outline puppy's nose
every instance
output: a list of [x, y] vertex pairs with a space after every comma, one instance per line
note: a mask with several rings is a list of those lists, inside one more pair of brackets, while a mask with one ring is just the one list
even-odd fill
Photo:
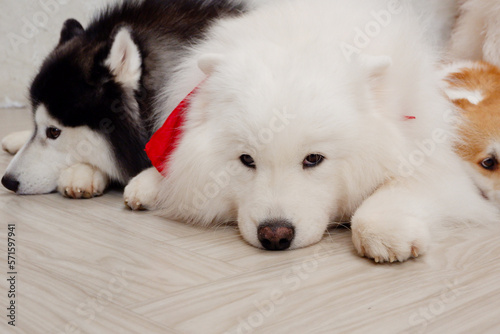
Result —
[[8, 175], [4, 175], [1, 181], [4, 187], [14, 192], [17, 192], [19, 186], [19, 182], [13, 178], [14, 177]]
[[264, 248], [268, 250], [284, 250], [290, 247], [292, 241], [294, 237], [294, 229], [292, 225], [286, 221], [277, 221], [273, 222], [266, 222], [261, 224], [258, 228], [258, 238]]

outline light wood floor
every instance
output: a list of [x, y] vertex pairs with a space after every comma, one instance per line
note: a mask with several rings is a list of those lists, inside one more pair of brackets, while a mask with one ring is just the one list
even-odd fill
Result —
[[[500, 223], [488, 229], [472, 228], [451, 232], [426, 255], [403, 264], [375, 264], [356, 255], [351, 244], [349, 230], [335, 229], [329, 230], [320, 244], [304, 249], [285, 252], [265, 252], [246, 245], [233, 226], [206, 230], [162, 219], [149, 212], [132, 212], [124, 208], [120, 191], [114, 190], [99, 198], [88, 200], [70, 200], [55, 194], [36, 196], [17, 196], [2, 188], [0, 192], [0, 251], [3, 259], [0, 263], [0, 333], [7, 333], [351, 333], [500, 333]], [[16, 224], [17, 292], [16, 304], [17, 316], [15, 329], [7, 325], [7, 224]], [[0, 110], [0, 136], [32, 126], [29, 110]], [[11, 157], [3, 151], [0, 155], [0, 173], [4, 171]]]

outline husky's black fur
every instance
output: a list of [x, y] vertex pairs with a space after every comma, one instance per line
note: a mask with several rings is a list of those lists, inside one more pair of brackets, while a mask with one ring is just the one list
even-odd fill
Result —
[[[46, 59], [31, 86], [30, 95], [34, 111], [42, 103], [50, 114], [64, 125], [73, 127], [86, 126], [103, 134], [113, 147], [115, 158], [123, 173], [122, 180], [114, 180], [125, 182], [151, 164], [144, 152], [144, 147], [153, 132], [151, 121], [155, 98], [163, 86], [167, 84], [171, 72], [185, 52], [185, 48], [200, 39], [212, 21], [220, 17], [240, 14], [244, 9], [239, 1], [223, 0], [147, 0], [143, 1], [125, 1], [109, 7], [97, 15], [85, 30], [77, 20], [71, 19], [66, 21], [61, 31], [59, 43]], [[142, 60], [142, 75], [137, 91], [126, 90], [115, 79], [104, 63], [110, 52], [113, 39], [118, 29], [124, 26], [128, 27], [140, 52]]]

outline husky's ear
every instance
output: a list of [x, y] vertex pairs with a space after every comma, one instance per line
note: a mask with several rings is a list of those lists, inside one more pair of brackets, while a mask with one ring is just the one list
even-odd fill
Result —
[[224, 60], [224, 56], [219, 54], [204, 54], [198, 61], [198, 66], [207, 76], [213, 73], [216, 67]]
[[104, 63], [109, 69], [114, 76], [116, 81], [127, 87], [134, 89], [138, 88], [140, 78], [142, 71], [142, 58], [138, 47], [132, 37], [129, 28], [125, 27], [121, 27], [114, 36], [109, 54]]
[[79, 35], [83, 34], [84, 32], [83, 26], [76, 20], [74, 19], [67, 19], [64, 23], [60, 34], [59, 45], [60, 45]]
[[376, 56], [363, 54], [359, 56], [360, 65], [373, 77], [377, 77], [383, 74], [387, 68], [389, 68], [392, 64], [392, 58], [388, 56]]

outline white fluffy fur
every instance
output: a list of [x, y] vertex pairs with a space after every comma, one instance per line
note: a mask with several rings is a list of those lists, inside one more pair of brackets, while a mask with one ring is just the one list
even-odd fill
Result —
[[68, 197], [79, 199], [80, 198], [89, 198], [102, 195], [109, 181], [106, 175], [97, 168], [87, 164], [78, 163], [62, 171], [60, 177], [59, 175], [57, 190], [62, 194]]
[[[192, 99], [184, 134], [170, 161], [167, 175], [159, 185], [156, 176], [151, 170], [141, 173], [124, 192], [128, 200], [163, 209], [166, 217], [203, 224], [226, 221], [237, 221], [244, 240], [257, 247], [261, 247], [257, 237], [258, 224], [271, 219], [289, 220], [295, 226], [295, 237], [290, 248], [304, 247], [320, 240], [330, 222], [351, 219], [354, 244], [358, 252], [379, 262], [402, 260], [425, 253], [430, 243], [430, 227], [444, 222], [493, 221], [498, 218], [495, 209], [483, 200], [465, 173], [462, 164], [451, 148], [454, 120], [447, 115], [451, 107], [438, 88], [439, 77], [434, 68], [435, 58], [422, 40], [419, 27], [405, 6], [367, 45], [348, 58], [340, 46], [352, 45], [358, 31], [374, 20], [373, 12], [387, 10], [389, 2], [369, 0], [292, 0], [269, 4], [241, 18], [225, 20], [212, 29], [207, 42], [197, 45], [179, 69], [166, 95], [175, 97], [163, 106], [166, 113], [158, 122], [159, 126], [168, 114], [194, 87], [202, 82], [197, 93]], [[310, 154], [321, 154], [327, 159], [314, 169], [302, 169], [302, 161]], [[256, 170], [243, 166], [238, 158], [243, 154], [250, 154], [256, 162]], [[201, 62], [208, 79], [196, 64], [207, 55], [220, 54], [216, 62]], [[142, 183], [156, 193], [143, 201], [140, 193]], [[366, 62], [366, 57], [381, 57], [391, 62]]]
[[2, 139], [1, 145], [3, 150], [13, 155], [17, 153], [26, 143], [31, 137], [34, 131], [28, 130], [22, 131], [12, 133]]
[[[84, 126], [78, 127], [66, 127], [50, 116], [42, 104], [35, 112], [36, 131], [28, 142], [23, 146], [10, 163], [5, 174], [14, 177], [20, 184], [17, 194], [37, 194], [50, 192], [57, 189], [66, 196], [78, 198], [86, 196], [85, 191], [94, 196], [100, 195], [107, 185], [109, 176], [123, 178], [113, 159], [113, 154], [105, 139], [96, 132]], [[48, 126], [58, 128], [62, 131], [60, 137], [54, 140], [46, 138], [46, 130]], [[110, 175], [101, 171], [107, 171]]]
[[139, 82], [141, 75], [141, 66], [142, 62], [139, 50], [132, 38], [129, 29], [123, 26], [117, 33], [115, 37], [108, 57], [105, 62], [111, 71], [115, 76], [117, 82], [119, 82], [126, 87], [134, 89], [134, 90], [138, 88]]
[[136, 177], [131, 180], [125, 188], [124, 193], [124, 201], [127, 206], [134, 210], [152, 209], [157, 200], [158, 191], [156, 189], [163, 180], [163, 176], [153, 167], [145, 170], [141, 173], [141, 177]]
[[409, 0], [415, 9], [420, 20], [427, 29], [425, 38], [431, 45], [436, 46], [438, 50], [441, 50], [449, 41], [452, 29], [455, 23], [459, 7], [459, 0]]
[[453, 32], [450, 47], [450, 53], [457, 58], [476, 60], [485, 60], [500, 67], [500, 2], [496, 0], [460, 0], [461, 4], [459, 17]]

